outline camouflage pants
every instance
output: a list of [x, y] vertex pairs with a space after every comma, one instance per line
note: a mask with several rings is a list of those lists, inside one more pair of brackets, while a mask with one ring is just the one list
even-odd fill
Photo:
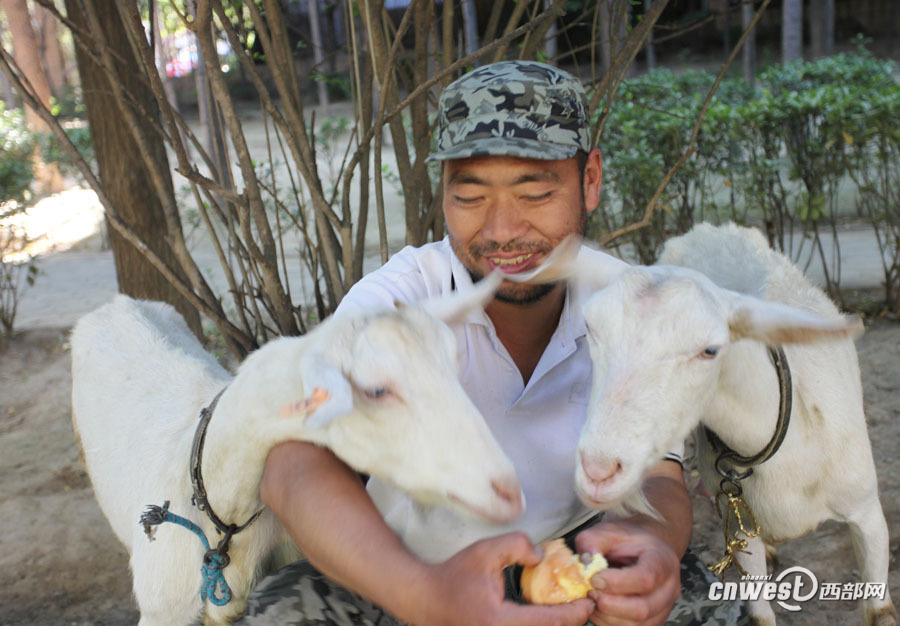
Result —
[[[235, 623], [245, 626], [267, 626], [296, 625], [319, 626], [331, 625], [346, 626], [400, 626], [400, 622], [365, 599], [329, 580], [306, 561], [299, 561], [283, 568], [263, 580], [251, 594], [244, 617]], [[688, 552], [681, 562], [682, 594], [676, 602], [666, 624], [670, 626], [726, 626], [749, 623], [743, 606], [738, 602], [715, 602], [708, 599], [709, 585], [716, 580], [699, 558]], [[507, 595], [513, 599], [517, 596], [509, 581], [518, 578], [511, 573], [507, 580]]]

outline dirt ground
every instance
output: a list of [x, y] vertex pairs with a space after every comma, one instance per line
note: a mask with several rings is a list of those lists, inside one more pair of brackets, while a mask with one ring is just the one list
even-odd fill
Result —
[[[131, 596], [127, 557], [95, 503], [89, 482], [79, 462], [70, 422], [70, 358], [68, 348], [68, 328], [41, 327], [18, 331], [0, 357], [0, 579], [0, 624], [38, 626], [68, 624], [135, 624], [139, 615]], [[900, 416], [900, 323], [883, 319], [867, 322], [868, 331], [858, 340], [870, 433], [878, 470], [881, 499], [891, 529], [891, 595], [900, 597]], [[820, 582], [850, 583], [859, 579], [846, 527], [828, 522], [814, 534], [781, 546], [776, 573], [794, 564], [813, 570]], [[829, 625], [861, 623], [857, 601], [807, 602], [799, 613], [791, 614], [776, 607], [782, 624]], [[709, 499], [695, 491], [695, 527], [693, 547], [708, 563], [721, 557], [721, 530]], [[692, 483], [696, 484], [696, 474], [688, 472]]]

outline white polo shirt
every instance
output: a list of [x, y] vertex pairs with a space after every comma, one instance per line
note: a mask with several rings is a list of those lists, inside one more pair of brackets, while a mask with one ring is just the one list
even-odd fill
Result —
[[[574, 491], [576, 447], [585, 416], [592, 380], [592, 370], [581, 306], [590, 293], [570, 285], [558, 325], [527, 385], [483, 310], [471, 311], [464, 323], [453, 327], [460, 353], [460, 381], [516, 469], [525, 493], [526, 512], [511, 524], [500, 526], [484, 523], [444, 508], [420, 506], [402, 491], [376, 478], [370, 479], [367, 489], [386, 521], [412, 551], [425, 561], [442, 561], [478, 539], [523, 529], [535, 543], [567, 533], [596, 513], [582, 504]], [[470, 276], [445, 239], [440, 242], [402, 249], [378, 270], [365, 276], [346, 295], [337, 311], [392, 307], [394, 302], [410, 303], [456, 290], [463, 293], [472, 288]], [[583, 247], [580, 255], [606, 255]]]

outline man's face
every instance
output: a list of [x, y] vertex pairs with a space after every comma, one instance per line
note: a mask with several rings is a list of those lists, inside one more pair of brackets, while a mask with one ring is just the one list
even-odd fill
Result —
[[[541, 160], [499, 156], [474, 157], [446, 161], [444, 169], [444, 211], [451, 248], [476, 281], [496, 268], [508, 274], [528, 271], [537, 267], [564, 238], [571, 234], [584, 234], [588, 210], [593, 210], [599, 198], [600, 174], [599, 152], [589, 154], [583, 181], [576, 159], [556, 160]], [[500, 301], [524, 304], [536, 301], [548, 293], [554, 286], [520, 284], [504, 281], [496, 296]]]

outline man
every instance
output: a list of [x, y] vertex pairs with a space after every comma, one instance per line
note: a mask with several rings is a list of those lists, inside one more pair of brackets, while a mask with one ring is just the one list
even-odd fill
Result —
[[[460, 380], [518, 470], [528, 504], [524, 516], [506, 528], [461, 519], [448, 510], [420, 507], [399, 491], [374, 479], [365, 487], [357, 475], [328, 451], [306, 443], [285, 443], [270, 451], [261, 487], [262, 500], [275, 512], [310, 562], [293, 568], [293, 594], [283, 595], [283, 583], [264, 581], [248, 606], [248, 623], [291, 623], [393, 624], [398, 621], [427, 625], [524, 624], [661, 624], [666, 620], [681, 589], [679, 562], [690, 539], [691, 511], [677, 451], [649, 471], [643, 485], [649, 501], [661, 513], [664, 523], [645, 516], [601, 520], [577, 500], [573, 486], [575, 451], [591, 384], [591, 368], [580, 304], [589, 295], [562, 284], [533, 286], [504, 281], [492, 303], [454, 329], [461, 350]], [[542, 63], [514, 61], [485, 65], [454, 82], [441, 94], [439, 150], [429, 158], [443, 162], [443, 205], [449, 238], [417, 249], [407, 247], [349, 291], [340, 308], [389, 306], [455, 290], [462, 291], [495, 268], [511, 274], [536, 268], [567, 235], [584, 233], [588, 212], [598, 205], [602, 174], [600, 151], [591, 150], [588, 113], [583, 87], [573, 76]], [[589, 599], [552, 607], [523, 605], [505, 598], [504, 568], [534, 564], [540, 560], [539, 541], [569, 534], [579, 552], [602, 552], [617, 566], [595, 576]], [[600, 262], [614, 262], [601, 253], [583, 249]]]

